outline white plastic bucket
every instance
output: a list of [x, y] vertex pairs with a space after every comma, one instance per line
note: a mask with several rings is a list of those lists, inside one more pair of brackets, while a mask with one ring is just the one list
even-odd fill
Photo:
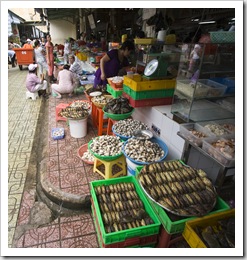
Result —
[[135, 176], [136, 174], [136, 167], [139, 166], [143, 166], [139, 164], [136, 164], [131, 161], [127, 158], [126, 157], [127, 169], [127, 175], [130, 176]]
[[70, 119], [69, 120], [70, 133], [72, 137], [77, 138], [81, 138], [86, 136], [87, 134], [87, 116], [86, 118], [78, 120], [74, 120]]

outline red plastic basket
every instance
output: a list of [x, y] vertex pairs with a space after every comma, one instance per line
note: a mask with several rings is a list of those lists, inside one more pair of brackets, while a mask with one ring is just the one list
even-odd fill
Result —
[[93, 165], [94, 163], [94, 161], [89, 161], [82, 159], [83, 154], [87, 151], [88, 151], [88, 143], [87, 143], [83, 145], [79, 148], [77, 153], [78, 157], [80, 157], [81, 160], [88, 164]]

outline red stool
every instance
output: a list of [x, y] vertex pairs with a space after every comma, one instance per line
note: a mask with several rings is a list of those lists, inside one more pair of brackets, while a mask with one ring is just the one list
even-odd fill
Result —
[[56, 106], [56, 121], [60, 121], [58, 120], [63, 121], [67, 121], [67, 118], [59, 116], [60, 111], [65, 108], [69, 106], [69, 104], [60, 103], [60, 104]]
[[92, 103], [92, 121], [94, 126], [98, 128], [98, 136], [101, 136], [103, 134], [107, 134], [107, 127], [104, 127], [105, 124], [108, 123], [109, 118], [104, 118], [104, 113], [102, 109], [94, 105], [94, 103]]
[[114, 133], [112, 131], [112, 127], [115, 123], [116, 122], [119, 120], [114, 120], [110, 118], [109, 118], [108, 122], [107, 131], [107, 135], [114, 135]]

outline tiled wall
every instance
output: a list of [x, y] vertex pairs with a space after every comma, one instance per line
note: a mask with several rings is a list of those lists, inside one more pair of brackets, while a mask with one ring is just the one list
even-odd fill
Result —
[[[184, 140], [176, 134], [179, 130], [179, 124], [172, 120], [171, 106], [158, 106], [156, 107], [149, 107], [135, 108], [135, 112], [132, 114], [133, 118], [147, 124], [151, 128], [152, 124], [161, 129], [160, 138], [167, 144], [169, 152], [165, 160], [181, 159], [182, 154], [184, 146]], [[219, 165], [211, 160], [207, 157], [199, 153], [199, 152], [192, 148], [187, 164], [193, 167], [202, 169], [206, 172], [208, 176], [212, 181], [214, 183], [218, 174], [220, 167]], [[227, 175], [234, 175], [234, 170], [232, 170], [227, 172]]]

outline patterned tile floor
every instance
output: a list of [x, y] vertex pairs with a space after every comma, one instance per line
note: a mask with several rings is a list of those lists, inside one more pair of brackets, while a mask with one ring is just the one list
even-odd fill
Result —
[[[36, 192], [35, 187], [26, 189], [25, 188], [26, 177], [34, 141], [35, 131], [42, 102], [41, 98], [34, 101], [30, 99], [25, 100], [25, 79], [28, 72], [25, 68], [21, 71], [17, 68], [8, 69], [8, 157], [8, 231], [8, 246], [16, 248], [94, 248], [99, 247], [91, 213], [92, 212], [80, 214], [70, 217], [59, 217], [50, 223], [37, 228], [29, 228], [25, 230], [21, 236], [14, 240], [15, 230], [28, 224], [30, 220], [30, 212], [35, 202], [35, 196]], [[84, 95], [69, 98], [57, 99], [50, 96], [48, 100], [44, 101], [46, 106], [49, 106], [49, 122], [47, 131], [48, 153], [48, 157], [47, 168], [49, 181], [62, 191], [78, 195], [89, 194], [89, 182], [96, 179], [103, 179], [99, 175], [92, 173], [92, 166], [85, 164], [77, 155], [77, 149], [83, 144], [88, 142], [97, 133], [92, 126], [89, 118], [88, 123], [88, 132], [85, 138], [76, 139], [70, 136], [69, 128], [65, 121], [60, 121], [56, 122], [55, 113], [55, 107], [60, 103], [69, 103], [77, 98], [84, 99]], [[65, 138], [61, 140], [53, 140], [51, 137], [51, 128], [60, 126], [65, 128]]]

